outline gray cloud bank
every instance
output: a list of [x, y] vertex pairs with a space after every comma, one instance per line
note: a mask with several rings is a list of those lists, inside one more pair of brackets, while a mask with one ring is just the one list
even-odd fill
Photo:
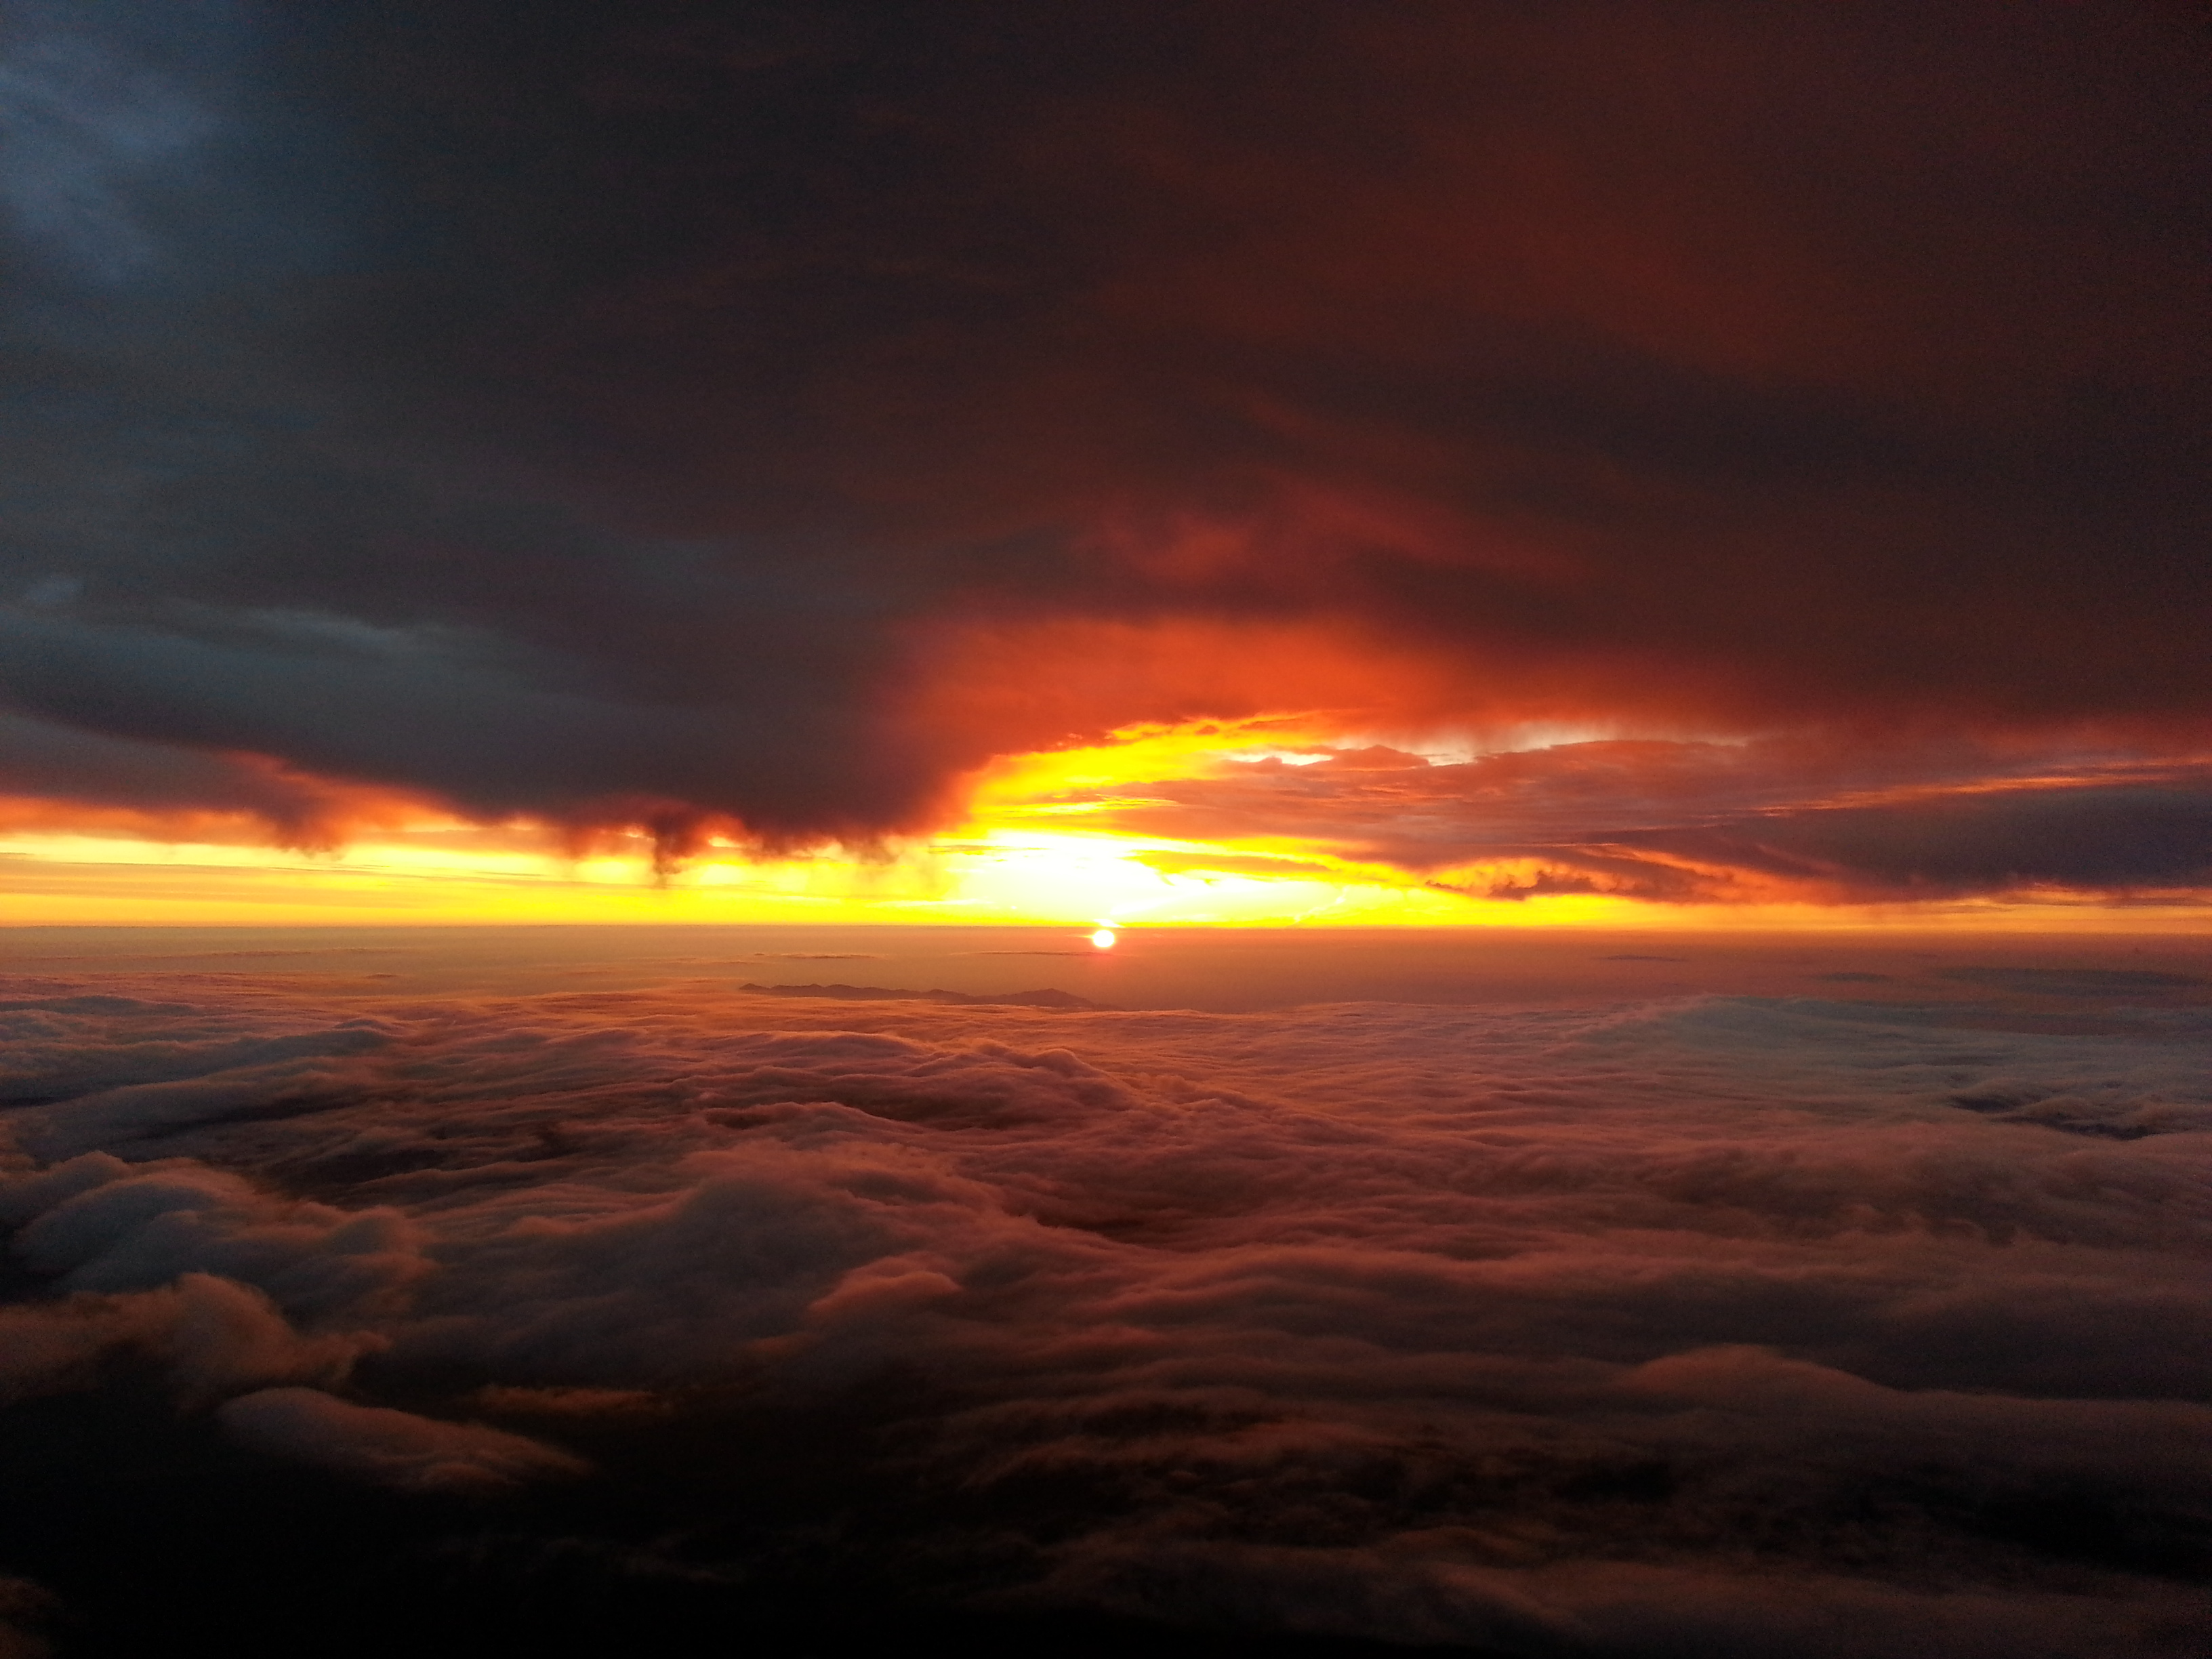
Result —
[[[2201, 1012], [2144, 1008], [2120, 1036], [1965, 1029], [1955, 1009], [1740, 998], [1528, 1012], [1358, 1004], [1238, 1016], [788, 1000], [707, 988], [381, 1005], [372, 1013], [246, 977], [15, 981], [4, 1002], [9, 1299], [0, 1310], [0, 1390], [17, 1420], [139, 1399], [146, 1445], [298, 1486], [303, 1516], [396, 1504], [412, 1549], [540, 1586], [573, 1572], [679, 1589], [887, 1574], [921, 1602], [1012, 1620], [1073, 1610], [1238, 1638], [1431, 1644], [1509, 1656], [2178, 1659], [2203, 1651], [2212, 1481], [2212, 1035]], [[28, 1543], [4, 1566], [82, 1600], [86, 1587]]]
[[[1680, 903], [1756, 896], [1892, 901], [2068, 890], [2177, 897], [2212, 877], [2212, 775], [2197, 762], [2155, 765], [2097, 753], [1996, 756], [1953, 736], [1911, 753], [1905, 745], [1809, 745], [1779, 738], [1746, 743], [1587, 741], [1443, 763], [1382, 747], [1340, 750], [1297, 766], [1276, 757], [1230, 764], [1218, 777], [1149, 781], [1141, 804], [1121, 807], [1105, 789], [1069, 792], [1066, 799], [1096, 802], [1132, 830], [1196, 839], [1262, 833], [1325, 838], [1348, 854], [1416, 871], [1509, 861], [1526, 872], [1475, 889], [1497, 897], [1584, 890]], [[1146, 856], [1154, 867], [1299, 873], [1285, 860], [1198, 854]]]

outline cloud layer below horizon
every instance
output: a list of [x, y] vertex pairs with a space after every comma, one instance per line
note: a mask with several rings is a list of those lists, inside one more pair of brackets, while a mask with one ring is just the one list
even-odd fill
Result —
[[[2206, 59], [2198, 21], [2165, 5], [1993, 6], [1300, 5], [966, 4], [897, 13], [841, 2], [546, 7], [344, 0], [307, 13], [240, 0], [23, 3], [7, 51], [4, 378], [11, 483], [0, 595], [0, 812], [185, 838], [213, 818], [313, 845], [424, 808], [580, 836], [641, 825], [672, 857], [718, 829], [761, 848], [871, 841], [949, 823], [977, 767], [1140, 726], [1298, 713], [1340, 749], [1430, 737], [1498, 757], [1513, 731], [1568, 727], [1680, 751], [1553, 757], [1546, 823], [1528, 834], [1355, 826], [1346, 845], [1419, 877], [1455, 838], [1499, 867], [1480, 890], [1882, 900], [2051, 887], [2119, 896], [2201, 888], [2212, 858], [2200, 767], [2212, 688], [2204, 663]], [[1834, 809], [1788, 785], [1826, 768], [1876, 793], [1942, 781], [1955, 799]], [[1206, 798], [1216, 838], [1252, 840], [1285, 804]]]
[[[206, 1468], [320, 1470], [301, 1515], [379, 1489], [410, 1505], [406, 1547], [485, 1575], [732, 1585], [808, 1572], [1004, 1613], [1057, 1607], [1242, 1632], [1447, 1644], [1534, 1659], [1682, 1655], [2180, 1659], [2202, 1641], [2212, 1466], [2209, 1030], [2193, 1007], [2121, 1008], [2102, 1036], [2018, 1030], [1969, 1006], [1743, 997], [1522, 1009], [1346, 1004], [1264, 1014], [1096, 1013], [753, 997], [704, 983], [631, 993], [364, 1002], [227, 974], [15, 981], [3, 1007], [14, 1162], [0, 1181], [12, 1287], [0, 1317], [0, 1386], [14, 1410], [156, 1392], [135, 1492], [187, 1445]], [[836, 1439], [846, 1471], [797, 1519], [776, 1509], [772, 1454], [730, 1425], [776, 1414]], [[98, 1559], [70, 1560], [67, 1528], [25, 1512], [14, 1548], [64, 1602], [100, 1592]]]

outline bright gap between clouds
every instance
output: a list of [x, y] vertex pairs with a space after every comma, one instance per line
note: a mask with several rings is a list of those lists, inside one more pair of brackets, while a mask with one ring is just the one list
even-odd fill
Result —
[[19, 920], [33, 922], [353, 919], [373, 908], [394, 920], [901, 921], [1262, 926], [1311, 920], [1443, 922], [1468, 921], [1466, 901], [1388, 868], [1330, 868], [1317, 878], [1316, 847], [1260, 840], [1226, 845], [1128, 835], [1085, 823], [1142, 802], [1146, 784], [1218, 775], [1235, 763], [1273, 756], [1297, 766], [1325, 759], [1333, 728], [1321, 717], [1301, 715], [1128, 728], [1094, 744], [1000, 758], [975, 777], [966, 821], [935, 836], [891, 843], [885, 856], [836, 848], [799, 857], [757, 859], [726, 839], [713, 840], [665, 882], [653, 881], [650, 839], [643, 832], [599, 834], [586, 855], [562, 857], [552, 827], [532, 823], [485, 826], [425, 813], [402, 825], [369, 825], [334, 852], [269, 847], [264, 831], [243, 817], [221, 838], [155, 842], [127, 831], [26, 827], [0, 836], [0, 884]]
[[[19, 923], [405, 921], [969, 922], [1007, 925], [1261, 927], [1289, 925], [1792, 927], [1918, 925], [2168, 932], [2191, 923], [2187, 904], [2112, 906], [2108, 896], [2056, 892], [1883, 905], [1799, 902], [1796, 892], [1744, 890], [1733, 902], [1652, 902], [1599, 891], [1537, 890], [1540, 858], [1424, 871], [1387, 865], [1320, 834], [1330, 789], [1460, 763], [1474, 754], [1559, 747], [1605, 734], [1534, 726], [1515, 732], [1374, 735], [1338, 714], [1312, 713], [1126, 727], [1094, 744], [999, 757], [971, 777], [965, 820], [932, 836], [762, 860], [726, 837], [712, 839], [666, 878], [655, 879], [650, 837], [641, 830], [599, 832], [583, 854], [563, 855], [560, 830], [542, 823], [472, 823], [422, 811], [360, 821], [342, 848], [320, 852], [267, 846], [267, 826], [210, 813], [169, 842], [93, 815], [74, 828], [46, 813], [0, 830], [0, 896]], [[1220, 833], [1207, 841], [1174, 836], [1191, 787], [1231, 784]], [[1317, 817], [1300, 818], [1310, 769], [1340, 757], [1355, 769], [1348, 780], [1316, 776]], [[1235, 823], [1244, 800], [1266, 800], [1269, 824]], [[1501, 884], [1516, 896], [1507, 902], [1485, 894]]]

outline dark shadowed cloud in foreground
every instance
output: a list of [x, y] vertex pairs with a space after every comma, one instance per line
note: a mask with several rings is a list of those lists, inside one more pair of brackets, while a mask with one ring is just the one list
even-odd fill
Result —
[[[1349, 703], [1375, 731], [1584, 720], [1623, 735], [1810, 733], [1912, 758], [1939, 737], [2164, 760], [2194, 753], [2212, 697], [2204, 655], [2208, 52], [2201, 16], [2179, 5], [1194, 4], [438, 3], [20, 3], [6, 46], [8, 528], [0, 557], [0, 767], [10, 792], [99, 807], [251, 811], [293, 838], [343, 833], [346, 786], [425, 794], [471, 815], [684, 827], [718, 814], [772, 842], [927, 825], [963, 767], [1132, 722]], [[1931, 883], [1971, 886], [1983, 870], [2127, 885], [2023, 818], [1929, 866]], [[2157, 878], [2204, 862], [2201, 813], [2150, 802]], [[1831, 819], [1785, 825], [1778, 856], [1836, 860], [1879, 830]], [[1567, 840], [1636, 830], [1606, 804]]]
[[2212, 1437], [2209, 1031], [2199, 1008], [2128, 998], [2144, 974], [2090, 975], [2112, 1011], [2096, 1036], [2010, 1029], [1992, 1007], [1747, 997], [1528, 1008], [1346, 1004], [1249, 1014], [1063, 1012], [758, 997], [716, 988], [362, 1003], [304, 982], [210, 975], [15, 981], [4, 1006], [13, 1163], [0, 1182], [9, 1261], [0, 1366], [13, 1434], [9, 1563], [55, 1619], [127, 1645], [139, 1614], [107, 1599], [121, 1559], [161, 1586], [145, 1618], [191, 1630], [214, 1618], [250, 1653], [313, 1608], [305, 1643], [462, 1640], [421, 1623], [465, 1592], [541, 1623], [707, 1607], [715, 1641], [784, 1652], [757, 1620], [790, 1587], [982, 1620], [1121, 1617], [1134, 1630], [1428, 1644], [1531, 1659], [1729, 1655], [1745, 1659], [2180, 1659], [2202, 1651]]

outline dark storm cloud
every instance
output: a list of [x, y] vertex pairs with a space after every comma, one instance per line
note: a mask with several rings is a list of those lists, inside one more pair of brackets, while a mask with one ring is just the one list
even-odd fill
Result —
[[[2094, 714], [2185, 722], [2203, 717], [2205, 47], [2191, 17], [2164, 8], [1294, 6], [697, 4], [22, 6], [9, 51], [8, 418], [16, 481], [1, 574], [8, 705], [23, 715], [118, 741], [264, 755], [305, 771], [433, 794], [474, 814], [657, 821], [675, 844], [700, 814], [731, 814], [771, 839], [921, 823], [963, 765], [1127, 720], [1298, 702], [1297, 686], [1157, 659], [1063, 699], [931, 702], [939, 678], [1036, 676], [1035, 662], [961, 654], [971, 626], [1322, 623], [1358, 651], [1430, 663], [1440, 689], [1406, 716], [1604, 712], [1632, 722], [2046, 725]], [[25, 787], [101, 799], [40, 771]]]
[[167, 817], [210, 813], [247, 814], [287, 838], [303, 844], [319, 844], [349, 828], [361, 804], [346, 799], [345, 792], [247, 758], [112, 737], [10, 714], [0, 716], [0, 775], [9, 793], [25, 798], [0, 806], [0, 817], [34, 818], [47, 810], [58, 822], [88, 816], [85, 809], [112, 809], [161, 827]]
[[[1940, 1009], [1747, 999], [1535, 1011], [1343, 1005], [1245, 1017], [793, 1003], [710, 989], [381, 1005], [373, 1015], [250, 979], [21, 983], [7, 1007], [16, 1159], [0, 1181], [12, 1272], [0, 1376], [16, 1412], [158, 1390], [148, 1469], [190, 1444], [216, 1469], [297, 1462], [410, 1496], [507, 1508], [409, 1510], [408, 1545], [464, 1573], [487, 1528], [550, 1571], [720, 1583], [828, 1570], [848, 1583], [890, 1549], [936, 1595], [1012, 1608], [1073, 1606], [1251, 1633], [1303, 1632], [1527, 1656], [2184, 1656], [2202, 1635], [2203, 1510], [2212, 1483], [2207, 1031], [2185, 1010], [2099, 1038], [1958, 1027]], [[893, 1519], [889, 1534], [781, 1516], [734, 1424], [817, 1413], [859, 1465], [836, 1477]], [[27, 1544], [19, 1565], [64, 1591], [98, 1568]], [[305, 1487], [291, 1514], [357, 1510], [357, 1493]], [[740, 1533], [702, 1531], [693, 1513], [745, 1516]]]
[[[22, 285], [8, 339], [16, 471], [5, 587], [9, 699], [23, 714], [126, 743], [263, 754], [325, 774], [418, 789], [480, 814], [647, 817], [743, 804], [758, 832], [868, 831], [911, 815], [940, 781], [927, 734], [876, 732], [870, 660], [889, 650], [874, 632], [899, 595], [895, 577], [856, 592], [833, 551], [798, 559], [595, 528], [552, 491], [501, 489], [497, 473], [536, 464], [515, 434], [448, 466], [441, 433], [378, 405], [371, 376], [321, 362], [317, 340], [352, 338], [370, 324], [347, 295], [435, 234], [404, 203], [380, 219], [379, 175], [344, 120], [306, 107], [323, 95], [314, 75], [289, 75], [264, 12], [217, 5], [185, 20], [162, 7], [27, 10], [13, 64], [29, 110], [11, 134], [18, 170], [10, 252]], [[9, 769], [18, 788], [98, 801], [114, 793], [113, 771], [93, 741], [72, 780], [46, 763]], [[441, 349], [421, 295], [403, 301], [408, 368]], [[235, 807], [217, 787], [198, 805]]]

